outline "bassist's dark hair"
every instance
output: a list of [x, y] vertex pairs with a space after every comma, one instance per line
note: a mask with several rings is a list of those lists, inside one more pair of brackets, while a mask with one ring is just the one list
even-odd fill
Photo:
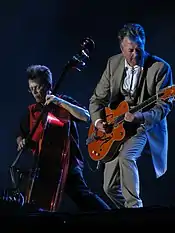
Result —
[[26, 73], [27, 71], [27, 79], [30, 80], [36, 80], [36, 79], [40, 81], [42, 83], [46, 85], [48, 85], [49, 88], [52, 88], [52, 74], [49, 68], [43, 65], [32, 65], [28, 67]]

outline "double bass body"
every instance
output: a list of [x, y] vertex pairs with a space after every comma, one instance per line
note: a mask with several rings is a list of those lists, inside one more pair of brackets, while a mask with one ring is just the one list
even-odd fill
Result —
[[29, 204], [33, 204], [42, 209], [49, 211], [56, 211], [59, 207], [61, 200], [63, 192], [67, 174], [69, 162], [70, 138], [70, 117], [69, 113], [65, 110], [61, 108], [59, 112], [59, 117], [57, 117], [51, 113], [48, 113], [46, 122], [42, 137], [39, 144], [40, 144], [39, 154], [35, 155], [34, 160], [34, 166], [29, 173], [27, 184], [25, 189], [24, 194], [25, 203]]

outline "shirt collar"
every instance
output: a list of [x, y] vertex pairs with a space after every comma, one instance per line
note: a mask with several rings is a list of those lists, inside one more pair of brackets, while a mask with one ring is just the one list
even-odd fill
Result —
[[137, 69], [141, 67], [138, 65], [133, 66], [135, 67], [131, 67], [127, 62], [125, 58], [125, 68], [130, 69], [135, 68], [133, 69]]

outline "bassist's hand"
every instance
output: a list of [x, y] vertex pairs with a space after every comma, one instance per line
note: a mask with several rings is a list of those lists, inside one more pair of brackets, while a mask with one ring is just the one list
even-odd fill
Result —
[[21, 151], [20, 150], [24, 148], [22, 147], [24, 147], [26, 143], [25, 139], [20, 136], [19, 136], [16, 141], [17, 141], [17, 151]]
[[49, 103], [54, 103], [56, 105], [61, 105], [62, 102], [64, 102], [64, 100], [54, 95], [49, 94], [47, 95], [46, 96], [46, 105], [51, 104]]

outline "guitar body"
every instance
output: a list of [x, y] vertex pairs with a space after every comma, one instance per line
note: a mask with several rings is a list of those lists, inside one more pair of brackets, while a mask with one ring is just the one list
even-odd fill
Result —
[[129, 130], [126, 131], [123, 125], [124, 119], [124, 115], [127, 111], [133, 114], [138, 111], [143, 109], [151, 105], [151, 104], [155, 104], [158, 99], [165, 101], [171, 98], [171, 101], [174, 101], [175, 91], [175, 85], [172, 85], [160, 90], [159, 92], [152, 96], [148, 99], [142, 102], [138, 105], [134, 107], [130, 110], [127, 101], [122, 101], [114, 111], [109, 108], [105, 108], [106, 115], [106, 119], [108, 126], [105, 133], [99, 131], [95, 128], [93, 124], [91, 124], [88, 133], [88, 139], [86, 140], [86, 144], [88, 147], [89, 156], [90, 156], [92, 160], [97, 161], [102, 160], [100, 161], [107, 162], [112, 161], [116, 157], [121, 146], [126, 140], [132, 136], [134, 132], [129, 132]]
[[[116, 125], [116, 127], [114, 126], [110, 132], [106, 133], [99, 131], [95, 128], [93, 124], [91, 124], [88, 133], [88, 137], [90, 140], [88, 144], [87, 142], [88, 148], [88, 153], [92, 160], [97, 161], [101, 160], [103, 162], [108, 162], [114, 159], [115, 158], [120, 147], [126, 139], [126, 134], [125, 130], [123, 126], [123, 122], [122, 122]], [[129, 107], [127, 102], [123, 100], [116, 109], [112, 110], [109, 108], [105, 108], [106, 116], [106, 120], [109, 125], [113, 125], [114, 123], [114, 119], [119, 116], [129, 111]]]

